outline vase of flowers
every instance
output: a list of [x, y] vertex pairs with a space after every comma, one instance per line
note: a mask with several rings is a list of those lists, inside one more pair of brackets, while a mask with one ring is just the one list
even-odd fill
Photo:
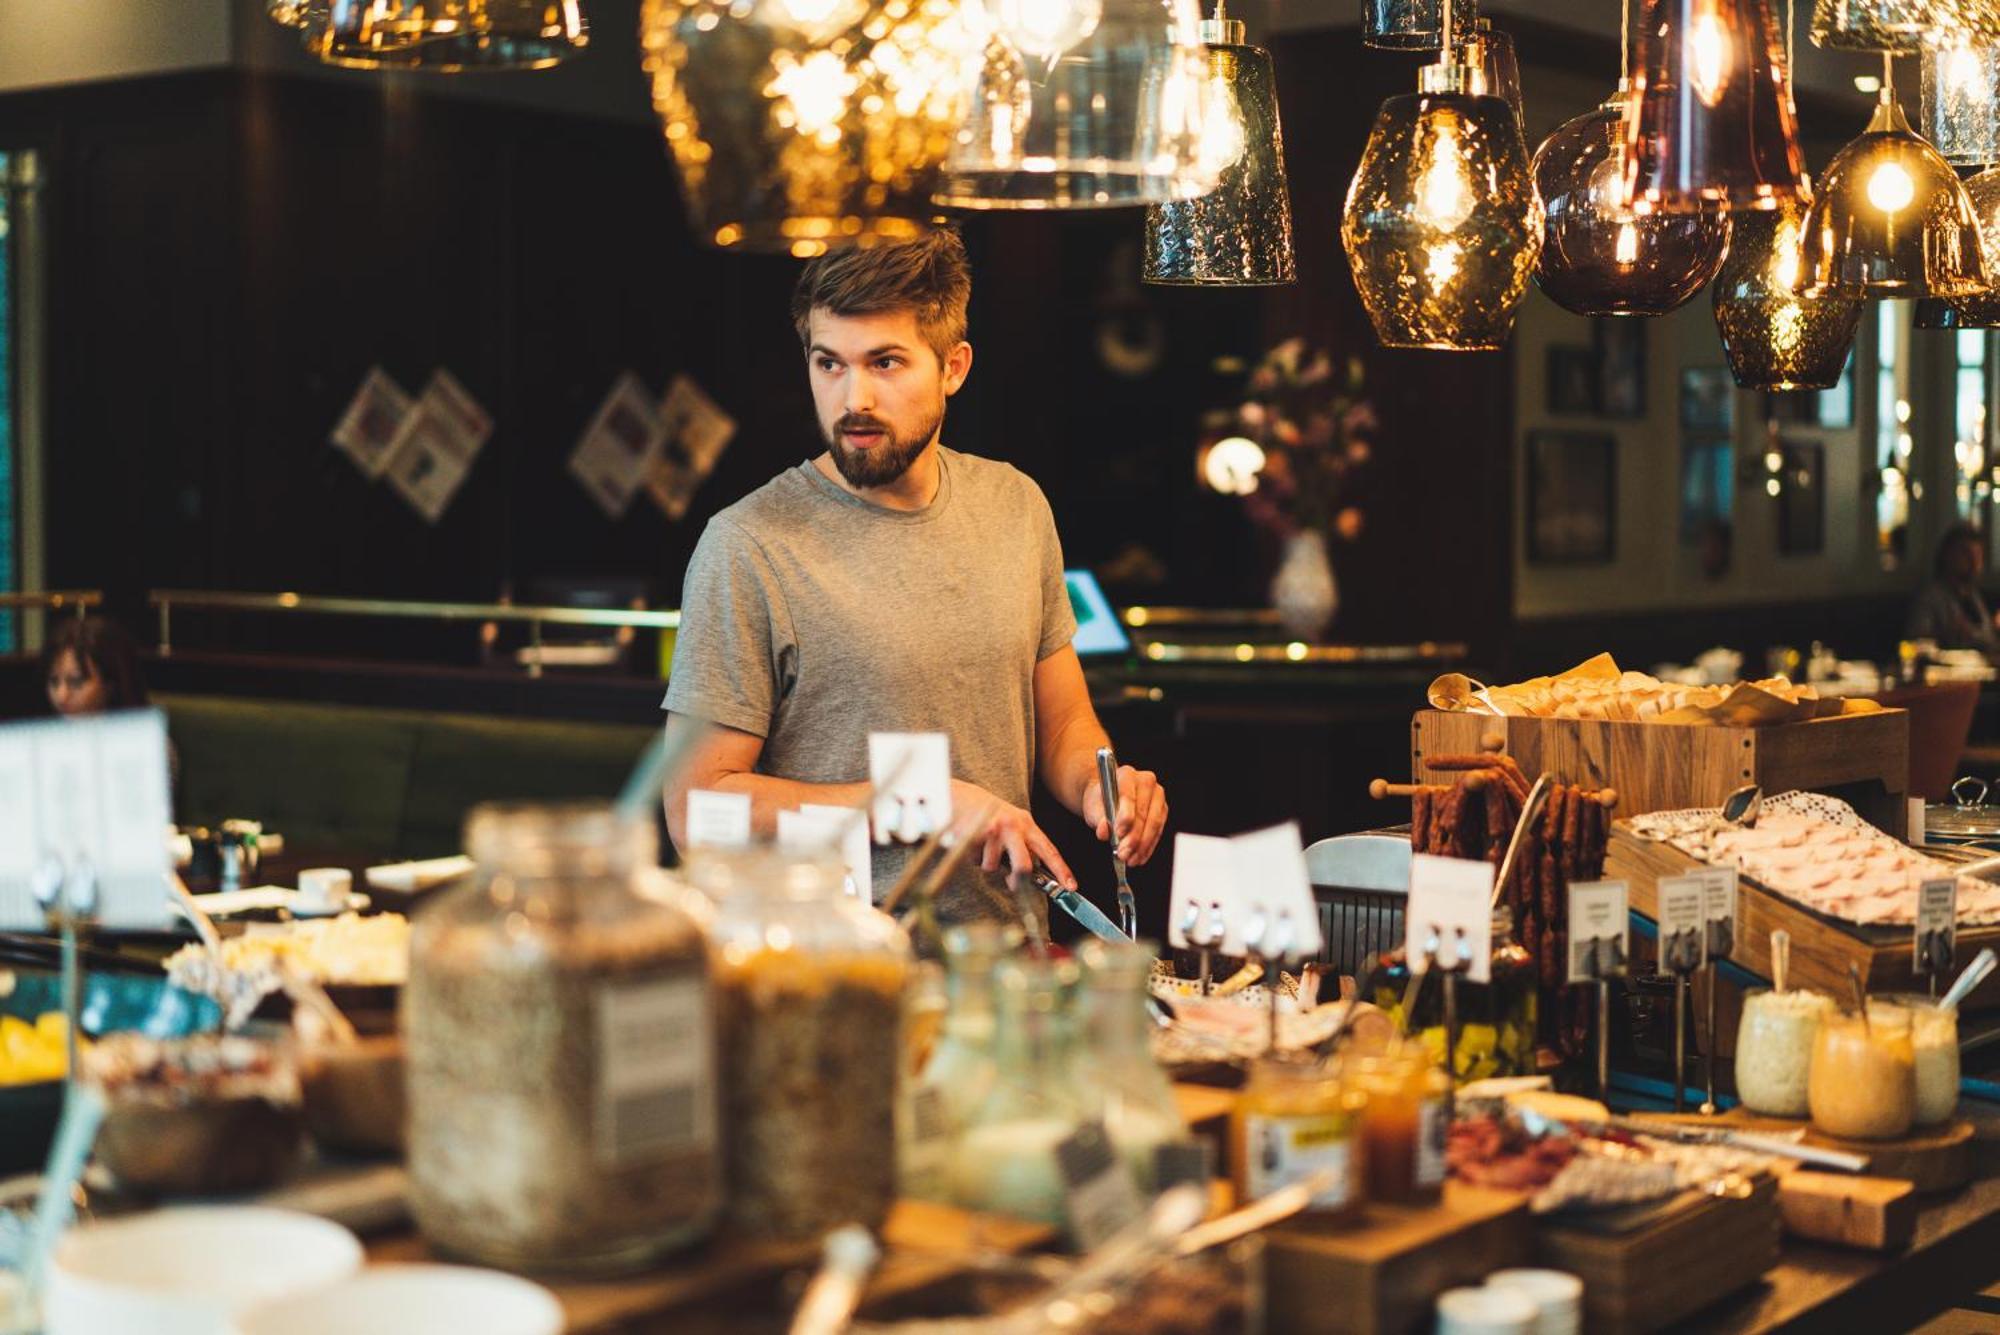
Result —
[[1364, 369], [1358, 358], [1337, 365], [1328, 352], [1293, 337], [1271, 348], [1249, 375], [1245, 400], [1211, 416], [1205, 424], [1211, 451], [1229, 444], [1238, 457], [1262, 458], [1253, 472], [1239, 468], [1237, 489], [1253, 522], [1274, 540], [1280, 554], [1270, 586], [1270, 598], [1289, 634], [1304, 641], [1322, 638], [1338, 613], [1339, 593], [1329, 545], [1357, 538], [1363, 529], [1363, 511], [1351, 501], [1356, 475], [1371, 457], [1368, 436], [1378, 424], [1371, 404], [1362, 396]]

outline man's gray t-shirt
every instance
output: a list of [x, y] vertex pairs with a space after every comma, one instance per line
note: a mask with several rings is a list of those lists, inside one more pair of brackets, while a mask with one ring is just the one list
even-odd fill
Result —
[[[1072, 641], [1077, 626], [1063, 577], [1060, 544], [1048, 503], [1035, 483], [1010, 465], [939, 448], [939, 487], [929, 506], [911, 512], [884, 508], [852, 495], [806, 462], [780, 475], [710, 520], [686, 571], [679, 629], [664, 708], [764, 737], [758, 771], [806, 783], [865, 782], [870, 732], [942, 732], [950, 736], [953, 774], [1020, 808], [1029, 804], [1035, 761], [1034, 668]], [[977, 888], [975, 874], [956, 877], [939, 907], [946, 918], [993, 915], [993, 902]], [[883, 893], [904, 865], [906, 850], [877, 847], [873, 870], [876, 892]]]

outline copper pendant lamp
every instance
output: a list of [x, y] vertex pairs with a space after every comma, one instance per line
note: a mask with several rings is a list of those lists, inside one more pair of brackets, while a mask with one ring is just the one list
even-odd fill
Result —
[[[1533, 188], [1526, 149], [1511, 109], [1501, 98], [1470, 93], [1467, 70], [1447, 42], [1439, 61], [1420, 70], [1420, 92], [1391, 97], [1380, 107], [1344, 206], [1342, 236], [1352, 276], [1378, 338], [1386, 346], [1462, 351], [1498, 349], [1511, 332], [1541, 245], [1541, 207]], [[1444, 26], [1451, 28], [1450, 0], [1445, 0]]]
[[[447, 73], [474, 70], [529, 70], [550, 67], [579, 53], [589, 45], [589, 26], [581, 0], [322, 0], [294, 6], [302, 17], [306, 49], [325, 63], [366, 68], [415, 68]], [[320, 24], [309, 21], [316, 9], [326, 15]]]
[[1634, 86], [1626, 116], [1627, 192], [1636, 213], [1680, 213], [1719, 209], [1770, 208], [1798, 193], [1803, 167], [1786, 70], [1780, 59], [1777, 34], [1768, 0], [1646, 0], [1634, 58]]

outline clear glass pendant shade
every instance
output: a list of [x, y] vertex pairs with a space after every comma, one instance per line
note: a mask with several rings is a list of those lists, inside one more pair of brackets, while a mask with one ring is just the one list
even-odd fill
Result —
[[1207, 23], [1210, 101], [1203, 132], [1212, 160], [1222, 163], [1217, 189], [1195, 199], [1154, 205], [1149, 209], [1145, 237], [1144, 278], [1148, 283], [1226, 286], [1268, 286], [1295, 282], [1290, 204], [1274, 75], [1268, 52], [1244, 43], [1243, 24], [1228, 20]]
[[[382, 0], [326, 0], [324, 26], [305, 24], [307, 50], [328, 64], [364, 67], [424, 68], [443, 72], [489, 69], [534, 69], [550, 67], [584, 50], [590, 35], [581, 0]], [[314, 4], [298, 5], [301, 15], [311, 14]]]
[[1716, 209], [1770, 208], [1798, 193], [1803, 167], [1787, 74], [1768, 0], [1646, 0], [1635, 50], [1633, 92], [1627, 113], [1628, 192], [1636, 212], [1691, 212]]
[[1626, 94], [1621, 91], [1594, 111], [1565, 123], [1543, 141], [1533, 160], [1534, 183], [1546, 214], [1536, 280], [1544, 292], [1561, 307], [1583, 315], [1662, 315], [1684, 304], [1715, 276], [1729, 245], [1730, 217], [1722, 212], [1636, 215], [1625, 202], [1623, 136]]
[[1894, 87], [1887, 87], [1867, 130], [1837, 154], [1823, 176], [1806, 217], [1802, 240], [1803, 290], [1809, 294], [1831, 293], [1875, 299], [1936, 296], [1956, 298], [1976, 294], [1984, 285], [1981, 240], [1971, 201], [1956, 174], [1932, 146], [1914, 134], [1894, 98]]
[[[1087, 0], [1088, 22], [1066, 22], [1076, 0], [1008, 0], [977, 61], [971, 106], [953, 142], [934, 201], [958, 209], [1064, 209], [1118, 206], [1195, 199], [1215, 189], [1221, 169], [1202, 149], [1211, 69], [1193, 0]], [[1034, 22], [1006, 19], [1014, 11], [1051, 16]]]
[[1974, 39], [2000, 40], [2000, 7], [1991, 0], [1816, 0], [1809, 30], [1813, 44], [1831, 49], [1913, 54], [1919, 51], [1930, 37], [1955, 34]]
[[1465, 60], [1468, 67], [1468, 93], [1499, 97], [1511, 107], [1517, 123], [1525, 125], [1519, 65], [1515, 46], [1509, 33], [1493, 30], [1488, 20], [1480, 19], [1473, 42], [1467, 47]]
[[1977, 218], [1985, 263], [1986, 286], [1983, 291], [1957, 299], [1929, 298], [1918, 301], [1914, 315], [1915, 327], [1929, 329], [2000, 328], [2000, 169], [1992, 169], [1964, 181], [1965, 191]]
[[1498, 349], [1508, 337], [1537, 260], [1542, 234], [1542, 211], [1532, 185], [1526, 149], [1510, 108], [1498, 98], [1465, 93], [1462, 66], [1440, 64], [1424, 69], [1425, 91], [1389, 98], [1380, 109], [1347, 197], [1341, 233], [1355, 283], [1379, 340], [1386, 346], [1468, 351]]
[[1943, 38], [1942, 44], [1924, 46], [1921, 61], [1921, 119], [1924, 135], [1947, 161], [1957, 166], [1984, 166], [2000, 163], [2000, 41], [1982, 43], [1955, 36]]
[[1728, 254], [1713, 287], [1713, 309], [1722, 345], [1736, 384], [1745, 389], [1776, 391], [1830, 388], [1837, 384], [1850, 353], [1863, 305], [1859, 298], [1830, 293], [1807, 297], [1796, 292], [1802, 270], [1800, 245], [1806, 207], [1794, 199], [1773, 210], [1744, 213], [1733, 218]]
[[[1443, 0], [1362, 0], [1362, 39], [1365, 45], [1379, 48], [1426, 51], [1438, 51], [1443, 23]], [[1473, 0], [1452, 0], [1453, 45], [1458, 47], [1473, 39], [1478, 18], [1477, 7]]]
[[640, 30], [653, 96], [696, 233], [715, 245], [809, 256], [841, 241], [862, 244], [917, 236], [936, 213], [930, 198], [966, 109], [978, 38], [953, 0], [922, 0], [881, 9], [865, 0], [760, 0], [747, 6], [724, 0], [644, 0]]

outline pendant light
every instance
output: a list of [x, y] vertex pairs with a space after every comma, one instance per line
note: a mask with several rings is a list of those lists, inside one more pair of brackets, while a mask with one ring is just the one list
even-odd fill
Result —
[[1865, 132], [1835, 155], [1807, 214], [1802, 242], [1803, 290], [1809, 294], [1829, 292], [1873, 299], [1935, 296], [1955, 298], [1976, 294], [1984, 285], [1982, 251], [1977, 222], [1963, 184], [1937, 151], [1912, 131], [1895, 96], [1893, 57], [1885, 54], [1880, 102]]
[[1990, 0], [1817, 0], [1809, 32], [1815, 45], [1830, 49], [1915, 54], [1932, 38], [1954, 33], [1972, 39], [2000, 40], [2000, 8]]
[[1621, 73], [1616, 93], [1597, 109], [1563, 124], [1542, 143], [1533, 159], [1534, 183], [1546, 213], [1536, 282], [1555, 303], [1574, 313], [1593, 316], [1661, 316], [1685, 303], [1715, 276], [1730, 242], [1730, 217], [1722, 212], [1634, 214], [1625, 197], [1624, 117], [1630, 93], [1628, 51], [1621, 41]]
[[[1447, 43], [1439, 61], [1420, 70], [1420, 92], [1390, 97], [1379, 110], [1347, 197], [1341, 231], [1353, 278], [1378, 338], [1386, 346], [1468, 351], [1499, 349], [1511, 331], [1541, 244], [1541, 208], [1531, 182], [1526, 148], [1511, 110], [1502, 99], [1468, 92], [1467, 70]], [[1450, 0], [1445, 0], [1445, 28], [1450, 29]]]
[[266, 16], [281, 26], [306, 30], [311, 29], [326, 22], [330, 0], [266, 0]]
[[1144, 281], [1158, 285], [1269, 286], [1296, 282], [1289, 196], [1274, 75], [1268, 52], [1246, 43], [1245, 24], [1229, 18], [1219, 0], [1213, 18], [1201, 24], [1208, 59], [1210, 95], [1203, 126], [1204, 144], [1221, 171], [1217, 189], [1199, 198], [1150, 206], [1145, 235]]
[[970, 61], [978, 45], [954, 0], [917, 0], [884, 8], [859, 0], [644, 0], [640, 34], [653, 101], [678, 171], [695, 234], [719, 247], [815, 256], [839, 241], [863, 245], [920, 235], [935, 214], [930, 198], [944, 157], [967, 110]]
[[1626, 134], [1628, 195], [1636, 212], [1693, 212], [1711, 209], [1769, 208], [1797, 194], [1803, 169], [1786, 69], [1780, 63], [1777, 34], [1768, 0], [1646, 0], [1636, 47], [1634, 87], [1627, 104]]
[[582, 51], [589, 44], [588, 25], [580, 0], [328, 0], [317, 6], [309, 2], [297, 7], [303, 16], [324, 8], [324, 25], [304, 24], [306, 49], [327, 64], [371, 68], [418, 68], [448, 73], [470, 70], [535, 69], [550, 67]]
[[1965, 190], [1978, 222], [1986, 267], [1987, 288], [1973, 295], [1953, 299], [1927, 298], [1917, 302], [1912, 323], [1918, 328], [1951, 330], [2000, 327], [2000, 169], [1991, 169], [1965, 181]]
[[[1440, 36], [1445, 22], [1446, 0], [1362, 0], [1362, 39], [1365, 46], [1388, 49], [1432, 51], [1442, 48]], [[1450, 6], [1454, 45], [1462, 46], [1474, 39], [1478, 18], [1475, 0], [1460, 0]]]
[[1921, 122], [1923, 134], [1947, 161], [1957, 166], [1986, 166], [2000, 163], [2000, 42], [1982, 42], [1956, 33], [1942, 34], [1924, 46], [1921, 56]]
[[1492, 29], [1490, 20], [1481, 17], [1477, 23], [1474, 37], [1467, 48], [1468, 92], [1500, 98], [1509, 105], [1518, 124], [1524, 126], [1525, 122], [1518, 59], [1510, 34]]
[[1203, 132], [1211, 68], [1194, 0], [993, 0], [996, 12], [969, 112], [952, 145], [934, 202], [955, 209], [1079, 209], [1190, 200], [1214, 191], [1220, 174], [1213, 141], [1205, 158]]

